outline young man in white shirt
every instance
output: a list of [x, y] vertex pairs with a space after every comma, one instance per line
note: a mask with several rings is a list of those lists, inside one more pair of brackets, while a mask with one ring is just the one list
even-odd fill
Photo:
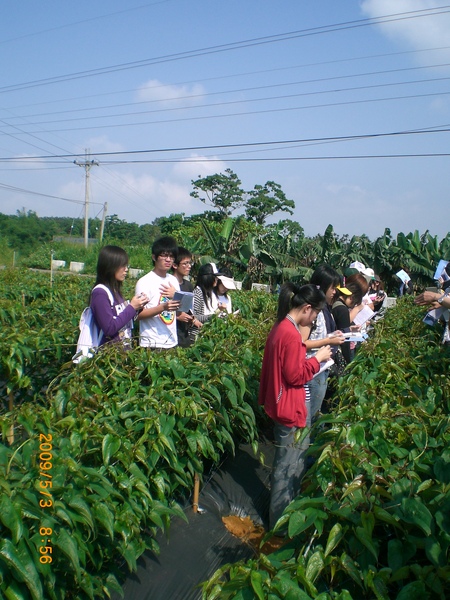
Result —
[[160, 350], [174, 348], [178, 342], [177, 334], [176, 313], [179, 303], [173, 300], [174, 293], [180, 289], [177, 279], [168, 273], [177, 257], [178, 248], [175, 239], [169, 236], [165, 236], [155, 241], [152, 247], [152, 258], [154, 265], [154, 269], [137, 281], [136, 288], [136, 294], [145, 293], [150, 300], [138, 316], [140, 331], [140, 346]]

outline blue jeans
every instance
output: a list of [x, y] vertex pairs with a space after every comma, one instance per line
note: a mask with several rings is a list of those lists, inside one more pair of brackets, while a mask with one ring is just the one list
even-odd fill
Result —
[[319, 374], [307, 384], [310, 391], [310, 401], [306, 402], [307, 410], [307, 426], [310, 427], [314, 421], [321, 407], [327, 390], [328, 370], [326, 370]]
[[288, 427], [274, 422], [274, 436], [276, 449], [273, 464], [271, 480], [271, 492], [269, 516], [269, 520], [270, 528], [273, 528], [287, 506], [299, 493], [301, 480], [305, 469], [305, 459], [304, 455], [309, 446], [309, 435], [299, 444], [294, 441], [296, 431], [302, 432], [296, 427]]

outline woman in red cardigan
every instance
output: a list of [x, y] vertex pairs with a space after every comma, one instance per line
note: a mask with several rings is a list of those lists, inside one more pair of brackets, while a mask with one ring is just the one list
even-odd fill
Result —
[[308, 326], [313, 322], [325, 304], [325, 294], [315, 286], [310, 284], [301, 287], [289, 282], [281, 286], [278, 304], [277, 321], [269, 335], [265, 346], [260, 383], [259, 401], [274, 423], [274, 436], [276, 448], [272, 472], [270, 510], [270, 528], [274, 527], [284, 509], [298, 493], [304, 468], [304, 454], [309, 444], [308, 438], [300, 444], [295, 442], [295, 433], [300, 428], [304, 428], [306, 424], [305, 384], [312, 379], [319, 370], [321, 362], [326, 362], [331, 356], [330, 346], [322, 346], [313, 358], [306, 359], [306, 349], [298, 326]]

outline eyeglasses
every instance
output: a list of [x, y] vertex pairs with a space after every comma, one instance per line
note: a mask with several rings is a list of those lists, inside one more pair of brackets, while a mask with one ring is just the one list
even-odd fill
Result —
[[174, 255], [168, 252], [163, 252], [159, 254], [158, 258], [167, 258], [171, 260], [174, 260]]
[[188, 266], [192, 266], [194, 264], [190, 261], [184, 261], [179, 263], [179, 266], [188, 267]]

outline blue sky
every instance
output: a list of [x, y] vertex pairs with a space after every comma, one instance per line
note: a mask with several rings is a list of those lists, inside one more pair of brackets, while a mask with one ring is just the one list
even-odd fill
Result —
[[213, 1], [193, 0], [128, 1], [125, 5], [115, 0], [73, 3], [24, 1], [3, 6], [0, 21], [0, 212], [13, 215], [18, 209], [35, 210], [39, 216], [82, 216], [86, 173], [73, 160], [83, 162], [86, 148], [97, 164], [90, 169], [90, 216], [101, 215], [103, 203], [122, 219], [144, 224], [176, 212], [191, 214], [205, 211], [205, 205], [190, 197], [192, 179], [232, 168], [240, 178], [245, 189], [274, 180], [297, 205], [293, 216], [310, 236], [323, 232], [330, 222], [338, 234], [366, 234], [373, 240], [389, 226], [393, 233], [428, 230], [442, 239], [449, 231], [450, 5], [435, 0], [278, 0]]

